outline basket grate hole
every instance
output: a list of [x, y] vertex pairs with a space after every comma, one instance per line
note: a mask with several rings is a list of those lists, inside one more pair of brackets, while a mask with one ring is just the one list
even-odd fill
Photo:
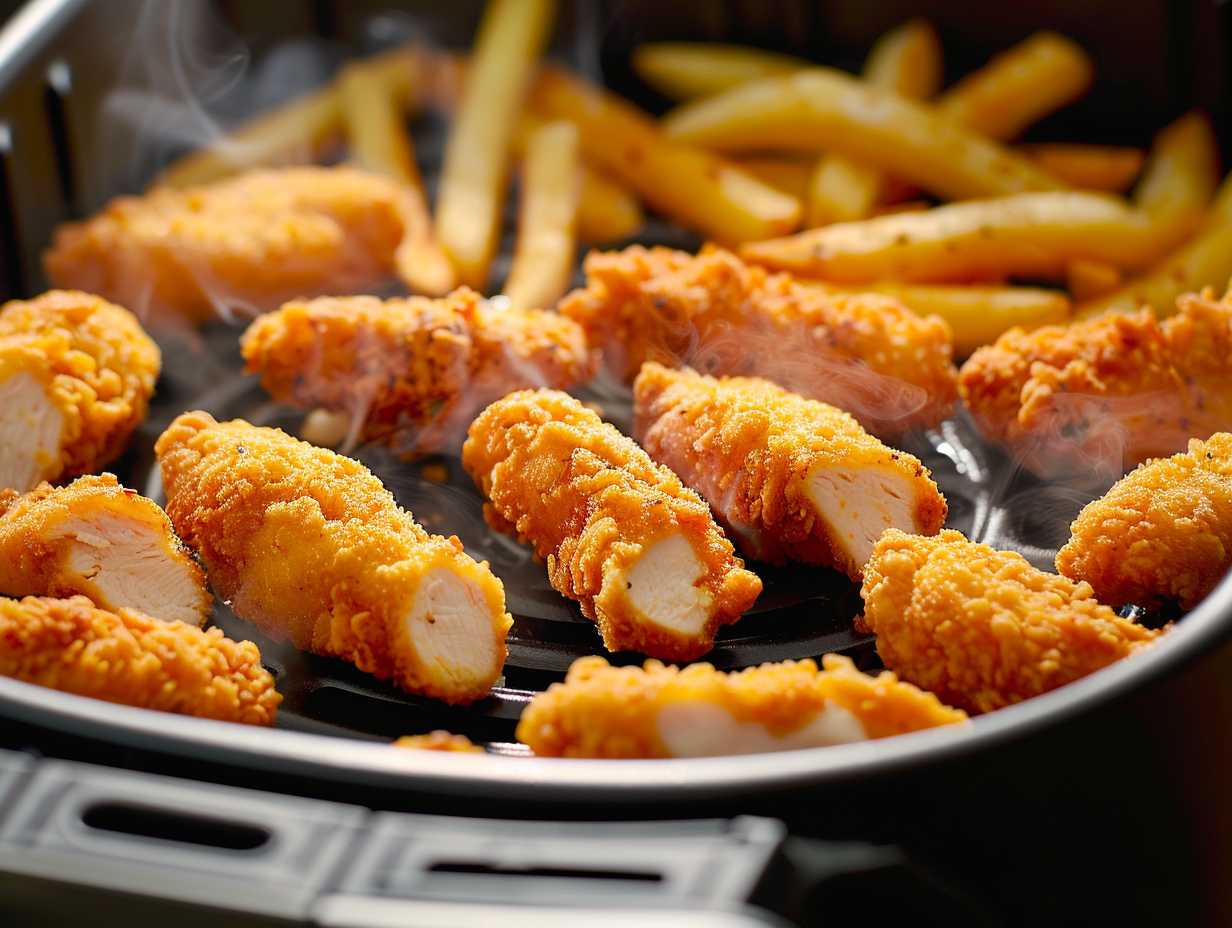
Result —
[[95, 830], [234, 851], [250, 851], [259, 849], [270, 842], [272, 835], [267, 829], [243, 823], [170, 811], [134, 803], [120, 802], [97, 802], [85, 809], [80, 818], [87, 827]]

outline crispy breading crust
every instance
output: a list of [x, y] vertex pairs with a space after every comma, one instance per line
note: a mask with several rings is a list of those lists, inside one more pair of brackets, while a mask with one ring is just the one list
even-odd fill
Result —
[[99, 293], [152, 317], [168, 314], [196, 321], [209, 320], [222, 305], [258, 313], [305, 294], [362, 292], [393, 276], [395, 252], [404, 234], [404, 193], [394, 181], [347, 167], [298, 167], [253, 171], [194, 189], [158, 189], [141, 197], [120, 197], [87, 221], [61, 225], [43, 259], [49, 278], [59, 284]]
[[932, 535], [943, 526], [948, 507], [926, 468], [912, 455], [889, 448], [863, 430], [853, 417], [832, 406], [800, 397], [760, 378], [713, 378], [648, 362], [634, 383], [635, 433], [652, 458], [669, 467], [703, 496], [750, 556], [777, 564], [791, 560], [834, 566], [859, 581], [863, 563], [855, 563], [807, 498], [805, 484], [810, 471], [819, 465], [880, 468], [896, 472], [913, 486], [915, 530]]
[[565, 296], [558, 309], [583, 326], [592, 345], [602, 349], [607, 364], [618, 376], [631, 381], [646, 360], [672, 366], [687, 365], [708, 374], [765, 376], [796, 392], [847, 409], [874, 433], [887, 434], [936, 423], [950, 413], [956, 394], [951, 332], [938, 316], [918, 317], [893, 298], [875, 294], [831, 294], [745, 263], [731, 253], [711, 246], [696, 255], [661, 247], [632, 246], [620, 252], [591, 252], [584, 261], [588, 285]]
[[787, 661], [725, 674], [705, 662], [680, 669], [651, 660], [642, 667], [612, 667], [601, 657], [582, 657], [573, 663], [564, 683], [554, 684], [531, 701], [520, 719], [516, 736], [538, 755], [601, 758], [665, 758], [671, 756], [659, 735], [658, 715], [663, 708], [671, 703], [698, 702], [720, 706], [740, 722], [759, 722], [773, 735], [783, 735], [805, 726], [827, 705], [841, 707], [859, 719], [869, 738], [880, 738], [963, 721], [966, 713], [944, 706], [935, 696], [900, 681], [889, 671], [874, 677], [859, 672], [849, 658], [832, 654], [823, 656], [821, 672], [813, 660]]
[[10, 301], [0, 308], [0, 382], [25, 371], [42, 384], [50, 401], [64, 418], [58, 457], [42, 467], [41, 480], [56, 480], [100, 469], [120, 454], [134, 429], [143, 421], [161, 366], [161, 353], [130, 311], [88, 293], [52, 290], [30, 301]]
[[133, 706], [213, 719], [260, 725], [272, 725], [281, 697], [274, 688], [274, 679], [262, 666], [260, 653], [253, 642], [228, 640], [218, 628], [204, 630], [181, 622], [164, 622], [127, 609], [111, 612], [97, 609], [86, 597], [77, 596], [66, 599], [30, 597], [19, 600], [0, 598], [0, 675], [71, 693]]
[[1197, 605], [1232, 567], [1232, 435], [1223, 431], [1204, 441], [1190, 440], [1188, 452], [1144, 464], [1120, 480], [1102, 498], [1087, 504], [1072, 524], [1070, 541], [1057, 553], [1056, 567], [1065, 577], [1089, 583], [1100, 600], [1116, 605], [1130, 603], [1153, 608], [1174, 602], [1187, 609]]
[[[460, 540], [427, 533], [394, 499], [377, 477], [356, 461], [300, 441], [276, 429], [256, 427], [242, 420], [220, 423], [201, 411], [179, 416], [156, 443], [170, 519], [182, 538], [200, 554], [216, 590], [235, 610], [273, 636], [290, 639], [298, 648], [345, 659], [380, 679], [393, 678], [402, 688], [458, 704], [484, 697], [500, 673], [506, 654], [505, 637], [513, 619], [505, 612], [503, 587], [485, 562], [477, 563], [464, 553]], [[426, 574], [439, 568], [475, 586], [491, 619], [491, 639], [481, 644], [492, 652], [491, 666], [484, 673], [462, 674], [449, 665], [420, 659], [405, 618]]]
[[[703, 501], [667, 468], [655, 463], [639, 446], [574, 398], [555, 390], [515, 392], [488, 407], [471, 425], [461, 462], [491, 502], [484, 509], [493, 527], [514, 532], [546, 560], [552, 587], [579, 603], [584, 614], [596, 622], [606, 646], [612, 651], [631, 650], [671, 660], [693, 659], [711, 649], [717, 628], [736, 621], [761, 592], [761, 580], [745, 569]], [[685, 536], [706, 570], [703, 585], [712, 597], [709, 619], [695, 636], [644, 623], [627, 604], [625, 576], [646, 548], [674, 528]]]
[[1090, 586], [1038, 570], [1018, 554], [971, 542], [958, 532], [950, 530], [929, 538], [891, 530], [884, 533], [866, 567], [863, 588], [864, 624], [877, 635], [877, 650], [886, 666], [913, 683], [936, 694], [943, 702], [974, 712], [991, 711], [1062, 686], [1103, 667], [1154, 641], [1161, 634], [1122, 618], [1096, 600]]
[[0, 492], [0, 593], [12, 596], [29, 595], [63, 597], [79, 594], [88, 596], [102, 608], [113, 609], [117, 604], [100, 602], [92, 585], [82, 588], [76, 581], [81, 580], [64, 570], [65, 547], [73, 540], [56, 531], [82, 509], [113, 511], [128, 519], [139, 519], [163, 536], [164, 544], [151, 555], [173, 559], [194, 582], [197, 594], [197, 625], [203, 624], [212, 609], [213, 599], [207, 588], [203, 572], [175, 534], [169, 519], [162, 509], [151, 500], [121, 486], [112, 474], [82, 476], [64, 488], [45, 484], [22, 496]]
[[1046, 326], [1027, 333], [1018, 327], [973, 354], [960, 371], [959, 388], [985, 436], [1006, 446], [1031, 470], [1043, 476], [1102, 468], [1120, 473], [1147, 459], [1182, 451], [1190, 437], [1202, 438], [1232, 426], [1232, 383], [1226, 362], [1232, 354], [1232, 294], [1217, 302], [1209, 292], [1178, 299], [1178, 314], [1160, 322], [1148, 308], [1131, 315], [1113, 314], [1065, 326]]
[[475, 744], [463, 735], [454, 734], [444, 730], [435, 730], [429, 733], [409, 736], [402, 736], [392, 743], [393, 747], [404, 749], [412, 749], [445, 752], [476, 753], [486, 753], [483, 747]]
[[511, 390], [537, 386], [566, 388], [591, 377], [595, 365], [580, 326], [556, 313], [493, 306], [469, 288], [461, 288], [442, 299], [412, 298], [383, 300], [364, 296], [295, 301], [253, 322], [242, 338], [241, 349], [249, 371], [261, 374], [263, 387], [276, 399], [305, 408], [319, 407], [346, 413], [363, 421], [364, 438], [389, 444], [399, 450], [432, 450], [454, 442], [481, 408]]

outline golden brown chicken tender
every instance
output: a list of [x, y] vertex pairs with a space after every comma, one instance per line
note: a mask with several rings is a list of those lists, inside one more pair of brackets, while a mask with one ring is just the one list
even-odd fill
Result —
[[454, 734], [444, 730], [436, 730], [426, 734], [403, 736], [393, 742], [394, 747], [402, 749], [409, 749], [461, 753], [486, 753], [483, 747], [475, 744], [463, 735]]
[[552, 587], [579, 603], [584, 615], [596, 622], [608, 650], [632, 650], [670, 660], [688, 660], [710, 651], [717, 628], [736, 621], [761, 592], [761, 580], [748, 571], [714, 521], [706, 504], [668, 469], [653, 462], [641, 448], [577, 400], [556, 390], [516, 392], [492, 404], [472, 423], [462, 456], [463, 464], [490, 502], [484, 511], [495, 528], [515, 533], [546, 560]]
[[482, 407], [515, 389], [544, 386], [564, 389], [592, 376], [593, 360], [580, 326], [552, 312], [496, 307], [465, 287], [442, 299], [412, 298], [383, 300], [363, 296], [292, 302], [252, 323], [240, 344], [249, 371], [261, 374], [263, 387], [280, 402], [345, 413], [362, 424], [362, 436], [407, 451], [427, 451], [453, 444]]
[[941, 529], [947, 513], [947, 504], [923, 464], [911, 455], [888, 447], [864, 431], [853, 417], [832, 406], [798, 396], [760, 378], [713, 378], [648, 362], [635, 381], [635, 434], [650, 455], [702, 495], [747, 555], [777, 564], [790, 560], [835, 567], [857, 580], [877, 538], [889, 526], [930, 536]]
[[585, 261], [588, 286], [564, 297], [559, 311], [583, 325], [592, 346], [602, 349], [606, 363], [620, 377], [632, 381], [645, 361], [656, 361], [670, 367], [686, 365], [707, 374], [762, 376], [804, 396], [828, 402], [855, 415], [865, 427], [879, 434], [899, 433], [912, 427], [932, 425], [950, 413], [956, 394], [950, 329], [938, 316], [918, 317], [893, 298], [876, 294], [834, 294], [798, 283], [791, 277], [748, 265], [729, 252], [709, 246], [696, 256], [666, 248], [633, 246], [620, 252], [592, 252]]
[[976, 713], [994, 710], [1060, 687], [1149, 645], [1161, 634], [1123, 618], [1096, 600], [1089, 586], [1033, 568], [1021, 555], [970, 542], [958, 531], [945, 531], [930, 538], [890, 530], [883, 535], [866, 567], [863, 586], [864, 624], [877, 635], [877, 650], [886, 666], [907, 680], [936, 694], [944, 702]]
[[1093, 470], [1121, 472], [1149, 458], [1181, 451], [1191, 437], [1205, 438], [1216, 431], [1232, 427], [1232, 382], [1227, 361], [1232, 354], [1232, 299], [1215, 300], [1208, 294], [1183, 296], [1178, 302], [1179, 313], [1160, 323], [1148, 308], [1131, 315], [1109, 315], [1065, 326], [1047, 326], [1030, 332], [1012, 328], [993, 345], [978, 350], [962, 367], [958, 387], [985, 436], [1008, 447], [1029, 469], [1042, 476]]
[[305, 295], [363, 292], [394, 276], [395, 253], [404, 235], [404, 192], [395, 181], [346, 167], [297, 167], [254, 171], [188, 190], [157, 189], [142, 197], [120, 197], [90, 219], [60, 226], [44, 259], [48, 277], [57, 284], [98, 292], [152, 319], [179, 318], [197, 322], [208, 320], [218, 312], [248, 315], [273, 309], [287, 300]]
[[965, 721], [966, 715], [885, 671], [874, 678], [857, 670], [849, 657], [825, 655], [820, 672], [813, 660], [788, 661], [726, 674], [703, 662], [680, 669], [649, 660], [643, 667], [611, 667], [600, 657], [584, 657], [573, 663], [564, 683], [555, 684], [532, 700], [521, 717], [516, 736], [538, 755], [603, 758], [667, 758], [756, 753], [816, 747], [885, 737]]
[[127, 608], [162, 619], [202, 626], [213, 604], [203, 573], [176, 536], [165, 513], [155, 502], [121, 486], [113, 475], [83, 476], [67, 486], [56, 488], [46, 484], [23, 496], [0, 490], [0, 595], [62, 597], [80, 594], [88, 597], [100, 608], [112, 611]]
[[25, 492], [44, 480], [52, 481], [100, 469], [120, 454], [134, 429], [143, 421], [161, 366], [160, 350], [129, 311], [88, 293], [52, 290], [31, 301], [10, 301], [0, 308], [0, 488]]
[[205, 630], [184, 623], [162, 621], [125, 608], [114, 612], [98, 609], [82, 595], [64, 599], [28, 597], [20, 600], [0, 598], [0, 675], [70, 693], [138, 707], [227, 721], [261, 725], [272, 725], [281, 697], [275, 690], [272, 676], [263, 668], [256, 644], [230, 640], [217, 628]]
[[1100, 600], [1115, 605], [1130, 603], [1155, 608], [1175, 602], [1187, 610], [1198, 604], [1232, 567], [1232, 434], [1221, 432], [1206, 441], [1190, 440], [1188, 452], [1143, 464], [1115, 484], [1104, 497], [1087, 504], [1072, 524], [1070, 541], [1057, 553], [1056, 567], [1065, 577], [1089, 583]]
[[513, 619], [505, 612], [503, 586], [486, 565], [467, 557], [458, 538], [428, 534], [396, 501], [378, 479], [359, 462], [300, 441], [276, 429], [256, 427], [242, 420], [220, 423], [201, 411], [179, 416], [156, 443], [170, 519], [183, 539], [200, 554], [215, 589], [241, 615], [272, 636], [291, 640], [298, 648], [348, 660], [377, 678], [392, 679], [404, 689], [458, 704], [484, 697], [501, 672], [506, 655], [505, 637]]

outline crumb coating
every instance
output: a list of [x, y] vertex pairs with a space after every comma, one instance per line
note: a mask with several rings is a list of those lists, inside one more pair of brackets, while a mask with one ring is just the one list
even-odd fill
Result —
[[1065, 577], [1089, 583], [1100, 600], [1115, 605], [1130, 603], [1150, 608], [1176, 603], [1186, 610], [1197, 605], [1218, 583], [1232, 566], [1232, 434], [1221, 432], [1206, 441], [1190, 440], [1188, 452], [1145, 463], [1116, 483], [1105, 496], [1086, 505], [1071, 526], [1071, 539], [1057, 554], [1056, 567]]
[[260, 374], [264, 388], [277, 400], [304, 408], [324, 408], [362, 419], [364, 438], [389, 444], [399, 450], [433, 450], [455, 441], [482, 407], [512, 390], [538, 386], [565, 388], [591, 377], [594, 364], [581, 328], [556, 312], [494, 307], [469, 288], [460, 288], [441, 300], [418, 297], [382, 300], [365, 296], [294, 301], [253, 322], [242, 338], [241, 349], [249, 371]]
[[281, 697], [275, 690], [273, 677], [262, 667], [258, 647], [250, 641], [232, 641], [216, 628], [205, 630], [180, 622], [165, 622], [127, 609], [110, 612], [99, 609], [83, 596], [64, 599], [29, 597], [20, 600], [0, 598], [0, 675], [67, 692], [127, 705], [213, 719], [259, 725], [272, 725]]
[[[517, 391], [491, 405], [471, 424], [461, 462], [489, 501], [484, 510], [494, 528], [514, 533], [547, 562], [550, 583], [558, 592], [578, 602], [584, 615], [596, 622], [607, 649], [632, 650], [670, 660], [692, 659], [711, 649], [717, 628], [736, 621], [761, 592], [761, 581], [744, 567], [703, 501], [670, 470], [654, 462], [637, 444], [575, 399], [555, 390]], [[695, 636], [645, 622], [628, 603], [625, 577], [647, 547], [674, 530], [682, 533], [705, 568], [701, 586], [711, 594], [710, 616]]]
[[404, 234], [404, 193], [394, 181], [347, 167], [297, 167], [253, 171], [188, 190], [157, 189], [143, 196], [117, 198], [89, 220], [61, 225], [43, 259], [49, 278], [58, 284], [97, 292], [151, 317], [168, 316], [203, 322], [215, 316], [216, 307], [228, 306], [248, 313], [270, 310], [287, 300], [307, 294], [359, 292], [377, 285], [394, 274], [394, 254]]
[[45, 463], [41, 478], [52, 481], [98, 470], [120, 454], [135, 428], [144, 420], [161, 366], [161, 352], [131, 312], [90, 293], [52, 290], [30, 301], [10, 301], [0, 308], [0, 382], [26, 372], [43, 385], [48, 398], [64, 419], [58, 457]]
[[652, 660], [641, 667], [613, 667], [600, 657], [582, 657], [573, 663], [563, 683], [556, 683], [530, 701], [517, 727], [517, 737], [537, 755], [600, 758], [665, 758], [671, 756], [659, 735], [659, 711], [672, 703], [698, 702], [719, 706], [740, 722], [756, 722], [778, 737], [802, 728], [827, 706], [841, 707], [861, 722], [868, 738], [880, 738], [965, 721], [966, 713], [943, 705], [935, 696], [900, 681], [888, 670], [874, 677], [858, 671], [847, 656], [824, 655], [821, 671], [812, 659], [766, 664], [736, 672], [723, 672], [704, 662], [677, 669]]
[[1228, 373], [1228, 359], [1232, 354], [1232, 299], [1217, 301], [1208, 293], [1180, 297], [1177, 314], [1160, 323], [1149, 308], [1130, 315], [1112, 314], [1066, 326], [1047, 326], [1028, 332], [1016, 327], [973, 354], [960, 371], [960, 391], [985, 436], [1010, 448], [1032, 471], [1045, 476], [1109, 466], [1118, 474], [1147, 459], [1182, 451], [1191, 437], [1203, 438], [1232, 426], [1232, 379]]
[[885, 665], [905, 679], [936, 694], [943, 702], [974, 712], [992, 711], [1051, 690], [1087, 675], [1153, 642], [1160, 634], [1121, 617], [1096, 600], [1090, 586], [1033, 568], [1021, 555], [970, 542], [959, 532], [949, 530], [928, 538], [890, 529], [881, 537], [866, 568], [862, 591], [865, 625], [877, 635], [877, 649]]
[[469, 753], [486, 753], [484, 748], [471, 742], [466, 736], [451, 733], [444, 730], [435, 730], [426, 734], [403, 736], [393, 742], [392, 746], [397, 748], [446, 752]]
[[[214, 588], [236, 611], [271, 636], [289, 640], [303, 650], [348, 660], [375, 677], [393, 680], [404, 689], [458, 704], [484, 697], [499, 674], [506, 656], [505, 637], [513, 619], [505, 612], [503, 587], [487, 566], [466, 555], [459, 539], [427, 533], [394, 499], [378, 478], [357, 461], [302, 442], [276, 429], [257, 427], [241, 420], [220, 423], [201, 411], [178, 416], [156, 444], [170, 517], [181, 538], [201, 555]], [[426, 574], [439, 569], [452, 573], [478, 589], [482, 606], [491, 617], [492, 666], [473, 672], [460, 672], [450, 664], [421, 660], [405, 621]]]
[[912, 455], [890, 448], [864, 430], [852, 416], [834, 407], [801, 397], [760, 378], [715, 378], [651, 363], [644, 365], [634, 385], [636, 435], [653, 458], [672, 469], [705, 498], [725, 525], [737, 534], [748, 555], [776, 564], [790, 560], [833, 566], [859, 581], [863, 564], [854, 562], [808, 498], [805, 482], [816, 467], [873, 468], [895, 472], [914, 487], [913, 513], [917, 532], [934, 535], [943, 526], [948, 507], [925, 466]]
[[918, 317], [893, 298], [876, 294], [833, 294], [745, 263], [732, 253], [709, 246], [697, 255], [661, 247], [632, 246], [620, 252], [590, 252], [584, 264], [588, 285], [564, 297], [558, 309], [584, 327], [592, 345], [603, 350], [605, 361], [617, 375], [631, 381], [645, 361], [656, 361], [670, 367], [686, 365], [708, 374], [764, 376], [810, 398], [824, 400], [853, 413], [867, 427], [881, 435], [934, 424], [950, 412], [956, 396], [951, 332], [938, 316]]

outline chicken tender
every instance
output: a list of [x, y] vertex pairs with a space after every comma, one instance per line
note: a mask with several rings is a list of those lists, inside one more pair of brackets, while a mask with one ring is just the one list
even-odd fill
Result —
[[128, 609], [110, 611], [97, 608], [83, 596], [62, 599], [29, 597], [20, 600], [0, 598], [0, 675], [70, 693], [138, 707], [226, 721], [271, 726], [282, 697], [275, 690], [273, 677], [262, 667], [260, 652], [254, 642], [229, 640], [218, 628], [203, 630], [187, 623], [162, 621]]
[[0, 308], [0, 488], [26, 492], [43, 480], [52, 481], [98, 470], [120, 454], [133, 431], [144, 419], [162, 361], [159, 349], [130, 312], [89, 293], [50, 291], [31, 301], [10, 301]]
[[179, 416], [155, 444], [171, 519], [181, 537], [200, 554], [214, 588], [236, 611], [271, 636], [290, 640], [301, 649], [347, 660], [380, 679], [392, 679], [402, 688], [453, 703], [469, 703], [485, 695], [501, 672], [506, 655], [505, 638], [513, 619], [505, 612], [503, 587], [487, 566], [467, 557], [458, 538], [433, 535], [424, 530], [370, 471], [356, 461], [300, 441], [276, 429], [256, 427], [242, 420], [220, 423], [201, 411]]
[[995, 710], [1070, 683], [1152, 643], [1161, 634], [1123, 618], [1096, 600], [1090, 586], [1034, 569], [1021, 555], [970, 542], [958, 531], [946, 531], [929, 538], [890, 529], [880, 538], [866, 567], [863, 586], [864, 624], [877, 635], [877, 650], [885, 665], [904, 679], [936, 694], [943, 702], [975, 713]]
[[443, 730], [436, 730], [426, 734], [403, 736], [392, 743], [395, 748], [446, 752], [469, 753], [486, 753], [483, 747], [476, 745], [465, 736], [451, 733]]
[[575, 660], [566, 678], [532, 700], [519, 721], [516, 736], [538, 755], [598, 758], [674, 758], [756, 753], [817, 747], [880, 738], [965, 721], [965, 713], [945, 706], [933, 695], [899, 681], [888, 671], [873, 677], [859, 672], [849, 658], [831, 654], [823, 656], [821, 671], [811, 659], [770, 664], [729, 674], [705, 663], [679, 669], [648, 660], [643, 667], [613, 667], [597, 656]]
[[89, 220], [60, 226], [44, 259], [47, 275], [59, 286], [79, 287], [128, 305], [147, 318], [206, 321], [219, 312], [253, 315], [304, 295], [363, 292], [381, 284], [395, 273], [395, 254], [404, 235], [405, 191], [393, 180], [345, 167], [297, 167], [251, 172], [188, 190], [158, 189], [142, 197], [120, 197]]
[[761, 580], [745, 569], [705, 503], [667, 468], [655, 463], [638, 445], [573, 398], [555, 390], [516, 392], [492, 404], [472, 423], [461, 461], [490, 502], [484, 510], [493, 527], [515, 533], [546, 561], [552, 587], [579, 603], [584, 616], [596, 622], [605, 645], [611, 651], [630, 650], [669, 660], [690, 660], [711, 650], [717, 628], [736, 621], [761, 592]]
[[364, 296], [295, 301], [253, 322], [240, 343], [249, 371], [260, 374], [264, 388], [280, 402], [344, 413], [362, 424], [362, 436], [406, 451], [431, 451], [455, 443], [480, 408], [513, 390], [538, 386], [566, 388], [592, 376], [593, 362], [580, 326], [552, 312], [497, 307], [465, 287], [442, 299], [412, 298], [383, 300]]
[[1015, 328], [972, 355], [960, 372], [959, 390], [986, 437], [1007, 446], [1031, 471], [1046, 477], [1092, 470], [1111, 471], [1117, 475], [1145, 460], [1183, 450], [1191, 437], [1205, 438], [1222, 429], [1232, 428], [1232, 379], [1227, 362], [1232, 353], [1232, 298], [1215, 301], [1209, 294], [1183, 296], [1178, 302], [1179, 313], [1160, 323], [1148, 308], [1131, 315], [1113, 314], [1065, 326], [1048, 326], [1028, 332]]
[[648, 362], [635, 381], [635, 435], [653, 459], [670, 468], [705, 499], [748, 556], [778, 564], [791, 560], [834, 567], [857, 581], [876, 540], [889, 527], [931, 536], [941, 529], [947, 513], [947, 504], [923, 464], [911, 455], [888, 447], [864, 431], [852, 416], [824, 403], [808, 400], [759, 378], [713, 378]]
[[213, 600], [207, 589], [203, 573], [176, 536], [165, 513], [155, 502], [121, 486], [113, 475], [83, 476], [66, 487], [54, 488], [46, 483], [22, 497], [10, 491], [0, 491], [0, 595], [65, 597], [81, 593], [102, 609], [114, 612], [126, 608], [159, 618], [201, 626], [211, 611]]
[[1196, 606], [1232, 567], [1232, 434], [1221, 431], [1206, 441], [1190, 440], [1188, 452], [1145, 463], [1116, 483], [1104, 497], [1087, 504], [1072, 524], [1070, 541], [1058, 552], [1056, 569], [1071, 580], [1088, 582], [1099, 599], [1116, 606], [1128, 603], [1155, 608], [1175, 603], [1186, 609]]
[[565, 296], [558, 309], [583, 326], [593, 347], [601, 348], [613, 373], [631, 381], [646, 360], [672, 367], [686, 365], [707, 374], [762, 376], [804, 396], [828, 402], [855, 415], [865, 427], [879, 434], [895, 434], [913, 427], [931, 426], [950, 413], [956, 394], [951, 332], [938, 316], [918, 317], [892, 297], [870, 293], [836, 294], [796, 282], [792, 277], [748, 265], [729, 252], [710, 247], [696, 256], [666, 248], [633, 246], [617, 253], [592, 252], [585, 261], [588, 286]]

